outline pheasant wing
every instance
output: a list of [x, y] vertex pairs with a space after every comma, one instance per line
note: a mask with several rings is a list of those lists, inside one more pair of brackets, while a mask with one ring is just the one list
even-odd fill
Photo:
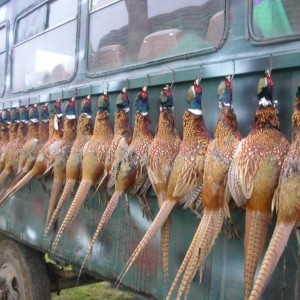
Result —
[[201, 184], [202, 178], [201, 173], [203, 173], [204, 161], [204, 156], [205, 155], [201, 156], [190, 155], [187, 159], [183, 159], [183, 163], [178, 175], [175, 188], [173, 194], [174, 197], [183, 197]]

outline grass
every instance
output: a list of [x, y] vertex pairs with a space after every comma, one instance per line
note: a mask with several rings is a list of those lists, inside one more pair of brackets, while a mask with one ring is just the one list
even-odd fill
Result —
[[62, 290], [59, 296], [55, 293], [52, 293], [51, 298], [53, 300], [83, 300], [81, 299], [90, 300], [132, 300], [134, 297], [134, 293], [125, 291], [118, 290], [111, 288], [109, 282], [102, 282], [78, 287]]
[[[111, 287], [109, 282], [100, 282], [97, 283], [76, 287], [62, 290], [59, 296], [56, 292], [51, 294], [51, 299], [54, 300], [112, 300], [130, 300], [134, 299], [134, 293], [127, 291], [123, 291], [112, 288]], [[45, 258], [46, 262], [55, 264], [55, 262], [49, 258], [46, 253]], [[65, 270], [71, 271], [72, 269], [71, 265], [63, 268]]]

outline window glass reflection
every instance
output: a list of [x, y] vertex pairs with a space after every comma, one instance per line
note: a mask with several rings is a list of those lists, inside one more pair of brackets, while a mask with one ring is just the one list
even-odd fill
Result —
[[273, 38], [300, 33], [300, 9], [299, 0], [253, 0], [253, 12], [252, 16], [253, 30], [256, 37], [263, 38]]
[[[173, 0], [171, 6], [169, 1], [151, 0], [126, 0], [117, 2], [104, 0], [100, 1], [92, 1], [92, 9], [96, 7], [102, 8], [91, 13], [90, 18], [88, 67], [90, 72], [99, 72], [139, 63], [143, 63], [172, 56], [184, 54], [197, 51], [205, 48], [216, 47], [221, 41], [224, 30], [224, 15], [225, 1], [219, 0]], [[112, 22], [112, 16], [116, 16]], [[107, 6], [103, 7], [105, 3]]]
[[60, 81], [67, 80], [74, 74], [75, 68], [76, 33], [76, 19], [62, 26], [57, 28], [19, 45], [13, 49], [13, 91], [15, 92], [46, 85]]
[[50, 4], [49, 20], [49, 24], [48, 27], [54, 27], [59, 24], [68, 20], [75, 18], [77, 13], [77, 6], [78, 0], [58, 0], [60, 1], [55, 1]]
[[32, 36], [41, 32], [46, 28], [46, 22], [47, 6], [45, 5], [43, 6], [38, 8], [25, 17], [20, 20], [19, 21], [17, 27], [17, 34], [16, 43], [22, 42], [23, 41], [31, 37]]

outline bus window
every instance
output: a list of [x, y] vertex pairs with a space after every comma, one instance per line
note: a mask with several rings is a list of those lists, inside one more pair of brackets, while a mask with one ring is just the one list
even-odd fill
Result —
[[299, 0], [249, 0], [252, 1], [252, 30], [254, 34], [254, 38], [261, 39], [269, 39], [300, 34], [300, 9]]
[[214, 47], [216, 48], [220, 45], [224, 31], [225, 18], [224, 14], [225, 6], [225, 0], [188, 0], [184, 1], [178, 0], [170, 1], [150, 0], [92, 0], [91, 5], [89, 29], [89, 40], [88, 69], [90, 73], [96, 73], [154, 61], [167, 58], [191, 53]]
[[2, 26], [0, 26], [0, 96], [2, 97], [4, 93], [5, 87], [5, 70], [6, 52], [6, 26], [4, 25]]
[[[13, 48], [13, 65], [12, 84], [13, 92], [17, 92], [40, 87], [71, 79], [74, 74], [75, 70], [76, 38], [77, 26], [76, 14], [77, 16], [77, 6], [78, 0], [57, 0], [47, 2], [20, 17], [17, 21], [17, 25], [15, 35], [15, 45]], [[35, 20], [36, 13], [40, 16]], [[36, 24], [31, 27], [30, 24]]]
[[17, 25], [17, 29], [16, 42], [18, 43], [23, 41], [31, 37], [32, 36], [41, 32], [46, 29], [46, 19], [47, 7], [45, 4], [44, 6], [37, 8], [26, 17], [21, 19], [20, 20]]
[[55, 1], [50, 3], [49, 19], [48, 24], [50, 28], [60, 24], [61, 23], [65, 22], [66, 20], [73, 19], [76, 17], [77, 13], [77, 0], [58, 0], [60, 1]]

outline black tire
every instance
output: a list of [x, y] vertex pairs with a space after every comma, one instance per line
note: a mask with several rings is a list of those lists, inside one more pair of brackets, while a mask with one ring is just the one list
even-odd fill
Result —
[[41, 253], [24, 245], [18, 243], [12, 240], [2, 240], [0, 243], [0, 280], [3, 298], [9, 300], [50, 300], [51, 298], [50, 285], [43, 257]]

